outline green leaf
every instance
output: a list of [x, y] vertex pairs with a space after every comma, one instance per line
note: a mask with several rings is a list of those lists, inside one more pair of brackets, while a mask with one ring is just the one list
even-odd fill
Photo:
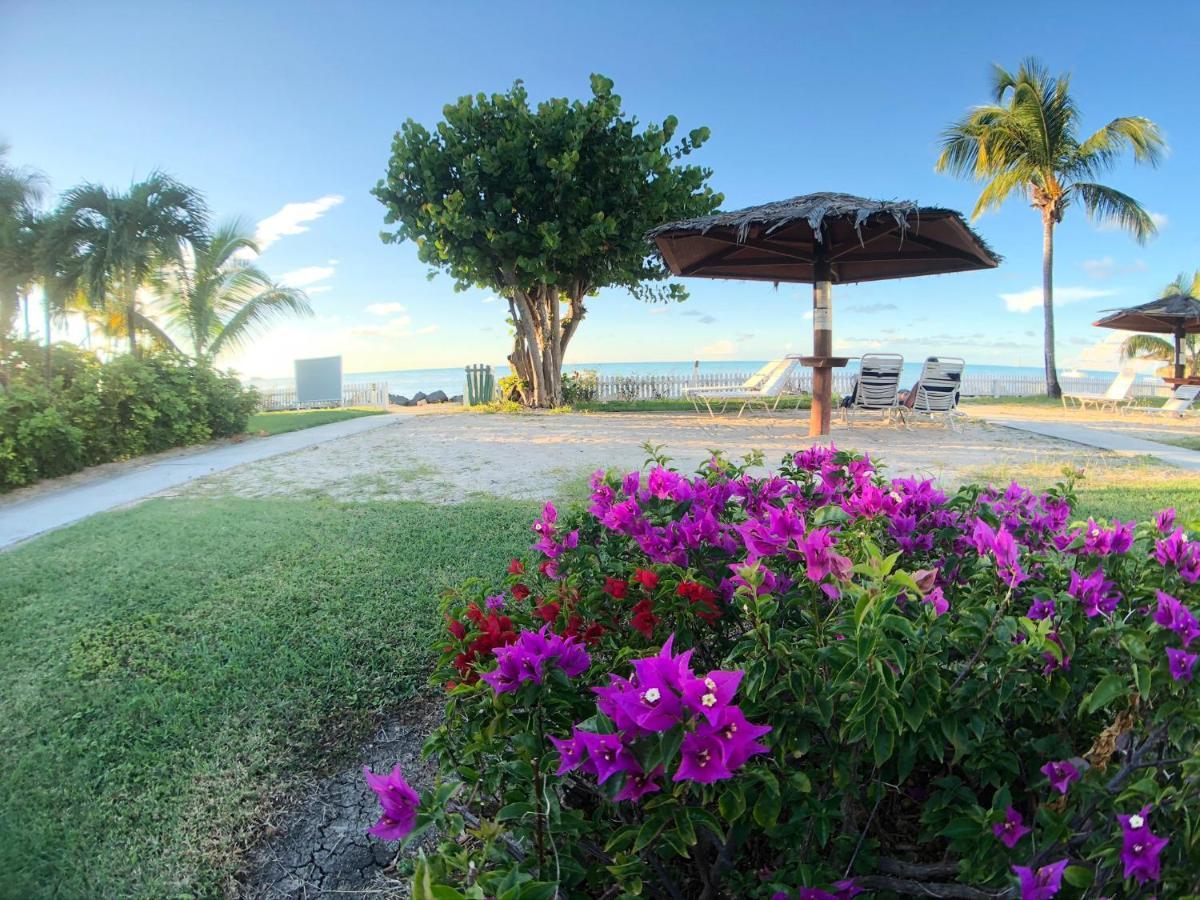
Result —
[[517, 802], [506, 805], [499, 810], [496, 816], [496, 821], [502, 821], [519, 820], [528, 815], [533, 814], [533, 808], [531, 803], [527, 802]]
[[1086, 696], [1080, 706], [1081, 714], [1089, 714], [1107, 706], [1119, 697], [1126, 693], [1126, 683], [1123, 677], [1115, 673], [1110, 673], [1101, 680], [1090, 694]]
[[764, 828], [769, 828], [775, 825], [781, 810], [782, 801], [778, 791], [763, 790], [755, 804], [753, 814], [755, 821]]
[[731, 784], [721, 794], [718, 801], [718, 807], [722, 817], [728, 822], [732, 824], [744, 814], [746, 807], [746, 801], [741, 784]]
[[1067, 867], [1063, 873], [1063, 878], [1067, 884], [1073, 887], [1084, 889], [1090, 887], [1094, 879], [1094, 873], [1092, 869], [1082, 866], [1076, 866], [1072, 865]]

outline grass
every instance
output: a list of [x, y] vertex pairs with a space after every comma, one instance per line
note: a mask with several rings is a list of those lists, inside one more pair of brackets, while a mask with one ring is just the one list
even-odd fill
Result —
[[[1174, 507], [1183, 521], [1200, 522], [1200, 475], [1193, 475], [1151, 459], [1138, 458], [1092, 458], [1076, 488], [1078, 503], [1075, 511], [1079, 517], [1112, 518], [1146, 520], [1164, 508]], [[1065, 474], [1061, 465], [1028, 463], [1018, 468], [1007, 466], [984, 467], [964, 474], [964, 480], [998, 483], [1016, 481], [1031, 488], [1044, 489], [1062, 480]]]
[[1200, 435], [1177, 435], [1157, 434], [1152, 438], [1155, 442], [1179, 447], [1187, 449], [1200, 451]]
[[513, 554], [528, 546], [533, 504], [492, 499], [436, 508], [417, 503], [338, 504], [319, 501], [222, 499], [218, 500], [154, 500], [129, 510], [100, 515], [4, 554], [0, 571], [0, 897], [190, 897], [229, 894], [241, 850], [266, 811], [267, 799], [286, 788], [289, 778], [334, 763], [366, 738], [384, 715], [421, 686], [434, 652], [439, 592], [469, 576], [500, 571]]
[[346, 408], [267, 412], [263, 412], [252, 415], [247, 426], [247, 433], [275, 435], [365, 416], [387, 413], [386, 410], [370, 407], [348, 407]]
[[[591, 412], [663, 412], [694, 411], [694, 406], [690, 400], [679, 398], [667, 398], [665, 399], [597, 402], [579, 402], [572, 405], [576, 411]], [[778, 411], [801, 409], [810, 409], [812, 399], [806, 395], [795, 397], [784, 397], [778, 407]], [[735, 415], [740, 404], [731, 402], [728, 411]]]

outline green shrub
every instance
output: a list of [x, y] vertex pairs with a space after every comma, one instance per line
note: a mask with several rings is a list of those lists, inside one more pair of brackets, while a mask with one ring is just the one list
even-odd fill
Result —
[[50, 378], [45, 375], [45, 349], [28, 342], [15, 342], [0, 371], [0, 490], [75, 471], [88, 466], [241, 433], [258, 403], [257, 391], [242, 387], [234, 376], [174, 356], [154, 355], [138, 358], [123, 355], [103, 364], [94, 354], [66, 344], [52, 347]]

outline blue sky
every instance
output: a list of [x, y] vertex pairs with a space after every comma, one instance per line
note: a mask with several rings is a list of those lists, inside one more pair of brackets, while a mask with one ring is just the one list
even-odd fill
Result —
[[[1200, 5], [1173, 3], [893, 3], [434, 3], [204, 2], [83, 3], [7, 0], [0, 7], [5, 52], [0, 57], [0, 137], [12, 145], [11, 160], [43, 169], [57, 191], [87, 179], [121, 187], [158, 166], [204, 191], [218, 217], [240, 216], [270, 239], [259, 263], [270, 272], [310, 289], [318, 318], [281, 327], [233, 363], [249, 376], [289, 375], [293, 357], [342, 352], [348, 372], [500, 361], [509, 348], [504, 306], [480, 291], [456, 294], [445, 276], [428, 282], [411, 246], [381, 244], [382, 208], [368, 192], [384, 171], [392, 134], [407, 117], [432, 125], [444, 104], [466, 93], [502, 90], [521, 77], [533, 97], [586, 95], [591, 71], [612, 76], [629, 112], [645, 122], [676, 114], [683, 130], [707, 124], [713, 137], [693, 159], [711, 167], [727, 209], [824, 189], [971, 210], [978, 188], [933, 172], [939, 132], [973, 104], [985, 102], [989, 65], [1038, 54], [1056, 71], [1070, 71], [1088, 132], [1117, 115], [1147, 115], [1163, 127], [1172, 151], [1159, 170], [1122, 165], [1106, 180], [1140, 200], [1162, 223], [1160, 236], [1142, 248], [1123, 233], [1095, 227], [1073, 208], [1058, 233], [1056, 271], [1061, 366], [1093, 361], [1101, 333], [1089, 326], [1099, 309], [1142, 302], [1179, 271], [1200, 268], [1200, 119], [1196, 115], [1196, 42]], [[1037, 213], [1016, 201], [975, 225], [1007, 260], [997, 271], [835, 288], [835, 340], [848, 353], [883, 345], [912, 357], [956, 351], [975, 363], [1040, 364], [1041, 316], [1029, 293], [1040, 285], [1040, 225]], [[596, 297], [566, 361], [766, 358], [811, 347], [809, 288], [691, 280], [691, 301], [664, 311], [614, 291]]]

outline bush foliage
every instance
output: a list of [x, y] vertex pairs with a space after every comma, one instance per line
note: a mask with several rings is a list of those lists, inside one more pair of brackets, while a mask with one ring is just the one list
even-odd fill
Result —
[[446, 722], [426, 745], [443, 776], [417, 806], [398, 772], [371, 779], [385, 813], [373, 832], [386, 839], [435, 831], [441, 843], [415, 860], [414, 898], [676, 897], [829, 898], [872, 892], [880, 896], [1064, 897], [1196, 894], [1200, 857], [1197, 735], [1200, 715], [1193, 675], [1200, 550], [1168, 511], [1152, 522], [1072, 523], [1072, 483], [1039, 495], [1019, 487], [966, 487], [949, 496], [927, 481], [885, 478], [871, 460], [815, 447], [786, 458], [778, 472], [759, 478], [717, 456], [694, 478], [655, 462], [646, 472], [593, 477], [591, 508], [561, 516], [549, 504], [537, 524], [533, 557], [512, 563], [506, 577], [470, 583], [445, 601], [448, 643], [434, 678], [448, 693]]
[[76, 471], [84, 467], [241, 433], [258, 402], [256, 391], [244, 388], [235, 377], [172, 355], [120, 356], [102, 364], [94, 354], [63, 343], [52, 347], [50, 378], [45, 377], [45, 348], [26, 342], [15, 342], [10, 356], [2, 362], [4, 381], [0, 383], [0, 490]]

